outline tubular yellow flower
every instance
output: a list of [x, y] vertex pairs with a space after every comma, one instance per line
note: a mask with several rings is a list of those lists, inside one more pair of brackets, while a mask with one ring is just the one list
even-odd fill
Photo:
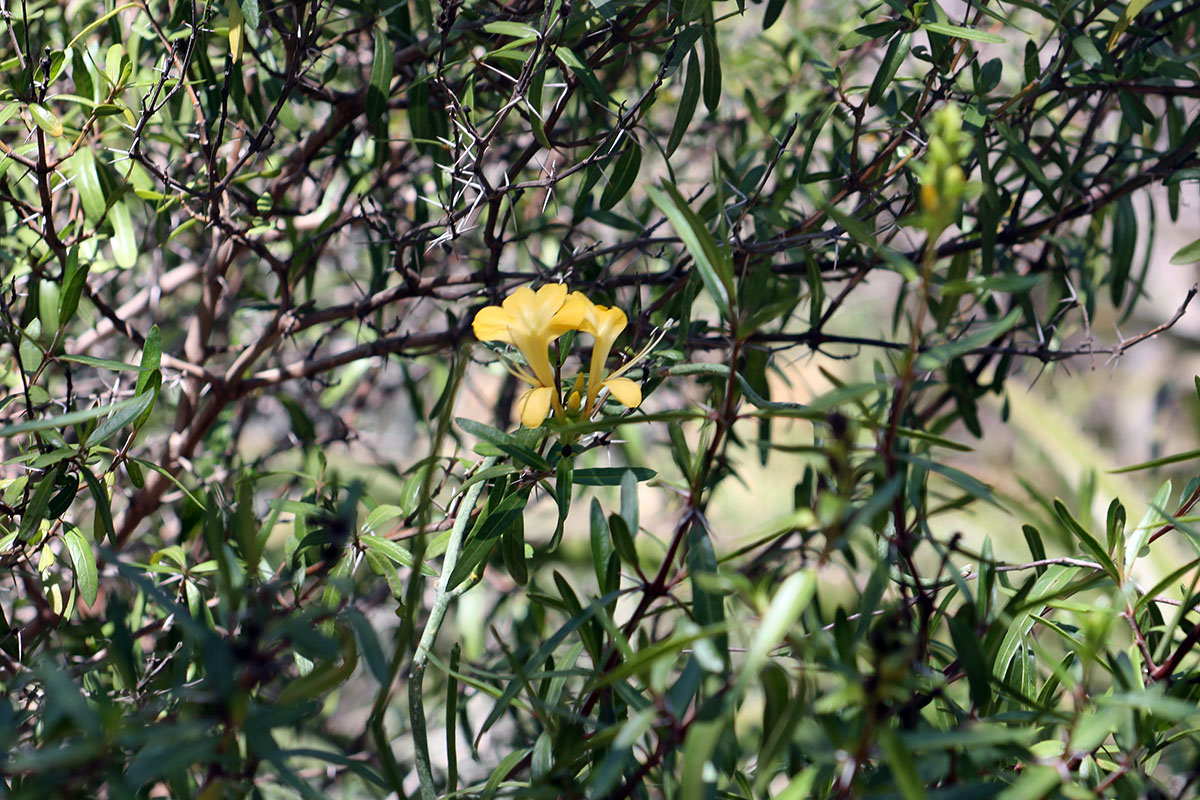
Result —
[[548, 353], [549, 344], [568, 330], [578, 329], [586, 312], [588, 301], [578, 292], [570, 294], [564, 284], [548, 284], [535, 291], [527, 287], [518, 288], [498, 306], [488, 306], [478, 312], [473, 321], [473, 330], [480, 341], [499, 341], [513, 345], [521, 352], [529, 366], [529, 371], [512, 367], [513, 373], [533, 387], [522, 395], [517, 403], [522, 423], [529, 427], [540, 426], [552, 409], [562, 412], [561, 400]]
[[628, 408], [636, 408], [641, 402], [641, 388], [636, 382], [619, 376], [631, 366], [633, 362], [610, 374], [605, 373], [605, 366], [613, 345], [627, 324], [627, 316], [621, 309], [592, 304], [588, 301], [579, 330], [592, 335], [594, 340], [587, 386], [587, 399], [583, 416], [590, 416], [600, 392], [607, 388], [611, 395]]

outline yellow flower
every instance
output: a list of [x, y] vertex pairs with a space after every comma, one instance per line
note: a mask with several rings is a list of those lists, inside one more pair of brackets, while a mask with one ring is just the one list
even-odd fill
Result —
[[511, 367], [513, 374], [533, 387], [522, 395], [517, 404], [522, 423], [531, 428], [541, 425], [553, 408], [561, 414], [562, 404], [548, 352], [549, 344], [568, 330], [579, 329], [589, 303], [579, 292], [569, 294], [564, 284], [548, 284], [535, 292], [527, 287], [520, 287], [504, 300], [501, 306], [488, 306], [478, 312], [473, 321], [473, 330], [480, 341], [496, 341], [512, 344], [521, 352], [529, 366], [529, 371]]
[[594, 338], [587, 388], [587, 399], [583, 416], [590, 416], [600, 392], [606, 388], [620, 403], [631, 409], [638, 407], [642, 399], [641, 388], [636, 382], [620, 376], [631, 367], [638, 359], [632, 361], [609, 375], [605, 373], [605, 366], [613, 345], [627, 324], [627, 316], [621, 309], [592, 304], [589, 300], [579, 330], [591, 334]]

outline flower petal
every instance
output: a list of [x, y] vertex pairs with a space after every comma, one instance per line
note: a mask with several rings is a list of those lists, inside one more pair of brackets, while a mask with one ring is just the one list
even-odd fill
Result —
[[598, 340], [602, 339], [612, 343], [627, 326], [627, 317], [624, 311], [616, 307], [595, 306], [593, 322], [593, 334]]
[[525, 392], [518, 400], [518, 410], [522, 423], [529, 428], [535, 428], [541, 425], [549, 414], [554, 389], [550, 387], [536, 387]]
[[566, 285], [561, 284], [548, 284], [538, 289], [535, 296], [536, 300], [537, 312], [539, 319], [548, 320], [561, 308], [567, 296], [568, 292]]
[[615, 378], [606, 381], [601, 385], [609, 390], [613, 397], [623, 405], [631, 409], [637, 408], [643, 399], [640, 385], [628, 378]]
[[531, 288], [524, 286], [515, 290], [507, 297], [503, 300], [502, 305], [505, 311], [509, 312], [514, 318], [520, 318], [523, 310], [527, 309], [533, 305], [535, 301], [535, 294]]
[[513, 343], [511, 332], [513, 325], [513, 318], [509, 312], [498, 306], [488, 306], [479, 310], [474, 319], [472, 325], [476, 337], [481, 341], [498, 341], [508, 343]]
[[550, 324], [550, 332], [556, 337], [570, 330], [584, 330], [584, 325], [592, 306], [591, 301], [580, 292], [575, 291], [565, 298], [562, 306], [554, 315]]

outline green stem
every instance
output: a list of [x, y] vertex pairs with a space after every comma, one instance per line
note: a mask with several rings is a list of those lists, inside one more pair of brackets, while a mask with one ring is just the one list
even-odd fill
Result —
[[[424, 560], [425, 536], [432, 499], [435, 458], [440, 451], [451, 424], [455, 399], [462, 382], [469, 359], [470, 345], [463, 345], [457, 353], [444, 394], [431, 449], [431, 460], [421, 485], [420, 500], [416, 515], [419, 531], [414, 541], [412, 579], [407, 591], [400, 626], [395, 637], [396, 644], [389, 665], [387, 680], [381, 685], [374, 702], [368, 723], [383, 769], [391, 788], [400, 800], [407, 798], [402, 786], [403, 778], [391, 749], [391, 741], [387, 731], [384, 716], [391, 699], [391, 690], [399, 674], [407, 648], [416, 626], [415, 615], [423, 584], [420, 578], [420, 567]], [[460, 519], [456, 518], [455, 527], [459, 527]], [[470, 517], [468, 507], [465, 516]]]
[[[414, 652], [409, 675], [409, 707], [418, 775], [422, 800], [435, 800], [436, 796], [432, 775], [423, 700], [423, 680], [429, 653], [435, 642], [449, 604], [460, 593], [450, 591], [449, 582], [457, 563], [473, 509], [487, 481], [479, 481], [469, 488], [458, 510], [444, 557], [431, 610], [420, 640]], [[496, 457], [487, 457], [479, 467], [485, 470], [496, 464]]]

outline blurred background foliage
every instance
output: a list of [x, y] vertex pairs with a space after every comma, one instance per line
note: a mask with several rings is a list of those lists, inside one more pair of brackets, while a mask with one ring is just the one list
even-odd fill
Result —
[[[1200, 88], [1196, 67], [1200, 4], [1174, 0], [822, 3], [805, 0], [566, 0], [87, 2], [23, 0], [4, 9], [0, 39], [0, 695], [1, 785], [11, 797], [904, 797], [1189, 797], [1198, 777], [1198, 424], [1194, 313]], [[613, 366], [652, 348], [631, 372], [646, 398], [638, 411], [607, 403], [594, 418], [520, 429], [513, 411], [519, 384], [470, 333], [473, 314], [519, 288], [561, 282], [629, 315]], [[587, 363], [587, 339], [552, 350], [566, 388]]]

